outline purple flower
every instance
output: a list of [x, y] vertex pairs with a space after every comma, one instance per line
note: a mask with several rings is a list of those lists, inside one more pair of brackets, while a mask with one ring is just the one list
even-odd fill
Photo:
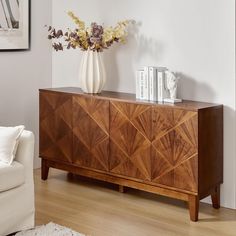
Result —
[[89, 41], [93, 44], [98, 44], [102, 42], [103, 28], [102, 26], [95, 23], [92, 23], [91, 26], [91, 35], [89, 39]]
[[102, 37], [103, 33], [103, 27], [102, 26], [95, 23], [93, 23], [91, 24], [92, 32], [92, 37], [97, 38], [98, 38]]

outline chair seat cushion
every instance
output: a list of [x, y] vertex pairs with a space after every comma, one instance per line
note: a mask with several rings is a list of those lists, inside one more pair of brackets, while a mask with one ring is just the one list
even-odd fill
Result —
[[18, 162], [14, 161], [13, 162], [11, 165], [7, 165], [3, 163], [0, 162], [0, 192], [6, 191], [13, 188], [17, 187], [23, 184], [24, 184], [25, 180], [24, 171], [24, 166]]

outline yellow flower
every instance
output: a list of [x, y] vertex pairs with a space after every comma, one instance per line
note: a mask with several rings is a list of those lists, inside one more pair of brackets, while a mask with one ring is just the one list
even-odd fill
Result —
[[118, 39], [123, 38], [125, 36], [126, 36], [127, 33], [126, 32], [124, 28], [119, 26], [117, 26], [114, 31], [114, 37]]
[[104, 29], [103, 38], [103, 42], [106, 43], [107, 43], [113, 40], [114, 38], [114, 31], [112, 27], [108, 27], [110, 28], [106, 28]]
[[74, 22], [74, 23], [78, 25], [80, 29], [85, 29], [85, 23], [82, 21], [77, 17], [76, 17], [72, 11], [69, 11], [68, 14], [72, 19]]
[[82, 38], [86, 38], [86, 30], [82, 30], [80, 29], [77, 31], [77, 35]]
[[87, 34], [90, 35], [92, 34], [92, 29], [93, 28], [89, 27], [86, 29]]
[[131, 21], [127, 20], [123, 21], [121, 21], [117, 23], [117, 25], [114, 30], [114, 37], [118, 39], [122, 42], [125, 42], [125, 38], [128, 34], [126, 30], [127, 27]]

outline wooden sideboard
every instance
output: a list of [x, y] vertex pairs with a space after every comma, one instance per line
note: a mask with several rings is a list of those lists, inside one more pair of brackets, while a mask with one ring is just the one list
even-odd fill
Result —
[[223, 181], [223, 105], [189, 101], [184, 101], [175, 105], [136, 100], [134, 94], [129, 94], [105, 91], [95, 95], [85, 94], [78, 88], [56, 88], [54, 89], [40, 89], [40, 156], [42, 160], [42, 179], [47, 180], [49, 167], [61, 169], [80, 175], [118, 184], [121, 191], [124, 186], [138, 189], [186, 201], [189, 203], [190, 217], [192, 221], [198, 221], [199, 200], [211, 195], [214, 208], [220, 208], [220, 185]]

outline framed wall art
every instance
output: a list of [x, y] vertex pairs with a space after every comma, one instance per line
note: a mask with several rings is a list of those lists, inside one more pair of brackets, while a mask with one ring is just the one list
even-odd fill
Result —
[[0, 51], [8, 51], [25, 50], [29, 50], [30, 46], [30, 0], [0, 0]]

